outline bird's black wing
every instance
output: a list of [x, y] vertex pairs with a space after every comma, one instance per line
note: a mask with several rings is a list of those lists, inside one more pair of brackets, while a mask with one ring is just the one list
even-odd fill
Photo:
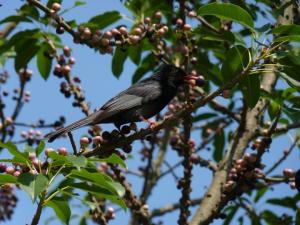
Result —
[[[145, 102], [147, 102], [159, 98], [161, 94], [161, 87], [158, 81], [150, 79], [147, 79], [142, 82], [133, 85], [113, 98], [111, 99], [100, 108], [105, 112], [105, 118], [106, 118], [113, 115], [141, 105]], [[104, 115], [102, 115], [103, 119]]]

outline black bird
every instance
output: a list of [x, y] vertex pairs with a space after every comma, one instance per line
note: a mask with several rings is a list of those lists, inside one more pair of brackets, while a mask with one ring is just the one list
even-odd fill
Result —
[[93, 125], [101, 123], [114, 123], [116, 127], [120, 128], [121, 125], [128, 123], [141, 121], [149, 118], [159, 113], [173, 98], [176, 94], [178, 87], [184, 83], [186, 74], [183, 70], [172, 65], [163, 64], [152, 76], [141, 81], [131, 86], [111, 99], [98, 110], [86, 117], [67, 126], [45, 135], [49, 142], [51, 142], [60, 136], [73, 130], [86, 125]]

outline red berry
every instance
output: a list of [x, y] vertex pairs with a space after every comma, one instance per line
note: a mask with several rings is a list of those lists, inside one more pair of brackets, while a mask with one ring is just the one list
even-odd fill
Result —
[[74, 65], [76, 61], [74, 57], [71, 57], [68, 62], [70, 65]]
[[22, 173], [19, 171], [15, 171], [13, 174], [13, 176], [17, 177]]
[[103, 37], [108, 39], [112, 38], [113, 35], [111, 31], [106, 31], [103, 35]]
[[183, 24], [183, 20], [180, 18], [179, 17], [176, 21], [176, 25], [178, 26], [182, 26]]
[[131, 35], [129, 38], [130, 42], [133, 44], [135, 44], [139, 42], [140, 38], [140, 36], [136, 35]]
[[143, 31], [142, 30], [142, 29], [138, 27], [134, 29], [133, 33], [137, 35], [141, 35]]
[[64, 46], [63, 48], [63, 52], [66, 57], [69, 57], [71, 54], [71, 50], [68, 46]]
[[100, 41], [101, 45], [105, 47], [109, 45], [110, 41], [109, 43], [109, 39], [105, 38], [102, 38]]
[[72, 68], [68, 65], [65, 65], [62, 70], [63, 74], [67, 75], [68, 74], [70, 73], [71, 69]]
[[200, 162], [200, 158], [199, 155], [198, 155], [194, 153], [190, 156], [190, 161], [195, 164], [198, 164]]
[[89, 139], [86, 137], [82, 137], [80, 140], [80, 145], [83, 146], [87, 146], [89, 143]]
[[68, 153], [66, 148], [62, 147], [58, 149], [58, 153], [61, 155], [66, 156]]
[[12, 166], [8, 166], [7, 168], [6, 166], [6, 172], [7, 174], [11, 174], [12, 175], [16, 170], [14, 169], [16, 168]]
[[103, 140], [102, 136], [95, 136], [95, 138], [94, 136], [92, 140], [95, 145], [99, 144], [103, 142]]
[[184, 24], [183, 29], [185, 31], [190, 31], [192, 28], [193, 27], [189, 24]]
[[128, 33], [126, 27], [120, 27], [119, 30], [122, 35], [127, 35]]

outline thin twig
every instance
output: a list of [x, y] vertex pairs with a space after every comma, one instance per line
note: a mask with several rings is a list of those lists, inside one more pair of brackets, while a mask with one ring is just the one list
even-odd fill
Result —
[[299, 142], [300, 137], [297, 136], [292, 144], [287, 151], [283, 153], [282, 157], [279, 158], [277, 162], [275, 162], [273, 166], [266, 171], [266, 173], [267, 175], [274, 171], [288, 156], [292, 151], [297, 144], [298, 140]]
[[71, 143], [73, 150], [74, 155], [77, 155], [78, 152], [77, 149], [73, 136], [71, 132], [69, 132], [67, 133]]
[[39, 203], [31, 223], [31, 225], [38, 225], [42, 211], [45, 198], [46, 192], [45, 190], [44, 192], [42, 192]]

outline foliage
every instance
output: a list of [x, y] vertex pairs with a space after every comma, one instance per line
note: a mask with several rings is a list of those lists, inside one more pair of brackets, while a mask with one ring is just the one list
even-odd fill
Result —
[[[211, 224], [216, 218], [223, 219], [223, 224], [243, 224], [247, 219], [253, 224], [298, 224], [300, 220], [299, 194], [290, 195], [286, 193], [276, 197], [272, 196], [272, 187], [283, 183], [300, 192], [300, 173], [286, 167], [279, 176], [273, 176], [285, 162], [294, 149], [298, 147], [300, 136], [294, 130], [300, 127], [300, 47], [300, 12], [298, 2], [286, 0], [228, 1], [185, 1], [131, 0], [121, 1], [126, 13], [114, 9], [94, 15], [85, 15], [86, 21], [82, 23], [75, 17], [69, 20], [67, 15], [80, 7], [85, 7], [90, 2], [76, 1], [66, 8], [67, 1], [45, 1], [29, 0], [20, 2], [16, 13], [0, 19], [1, 30], [0, 35], [0, 87], [7, 85], [10, 73], [18, 74], [19, 82], [13, 98], [15, 106], [11, 116], [4, 107], [13, 103], [1, 98], [9, 95], [3, 92], [0, 97], [0, 148], [10, 156], [0, 159], [0, 184], [4, 194], [12, 195], [13, 191], [3, 191], [10, 187], [19, 187], [38, 206], [31, 224], [38, 224], [43, 207], [49, 207], [63, 224], [71, 224], [73, 202], [78, 201], [88, 209], [76, 218], [80, 224], [87, 224], [88, 219], [99, 224], [107, 224], [116, 216], [111, 204], [131, 214], [131, 224], [159, 224], [154, 218], [179, 209], [178, 224]], [[29, 102], [30, 94], [27, 90], [28, 84], [33, 78], [31, 68], [35, 68], [46, 82], [54, 77], [61, 80], [60, 92], [86, 115], [91, 111], [80, 84], [81, 80], [72, 73], [75, 62], [71, 51], [79, 51], [76, 47], [72, 49], [64, 44], [66, 36], [73, 38], [74, 44], [80, 44], [102, 55], [110, 55], [112, 75], [119, 79], [123, 75], [124, 68], [130, 63], [136, 67], [131, 79], [134, 84], [164, 63], [170, 63], [182, 68], [191, 77], [164, 111], [158, 116], [159, 122], [152, 127], [139, 130], [134, 123], [123, 126], [121, 130], [105, 131], [99, 126], [92, 126], [88, 134], [80, 139], [80, 152], [72, 142], [73, 154], [64, 148], [53, 150], [44, 142], [42, 132], [31, 130], [17, 134], [21, 126], [44, 129], [61, 127], [64, 123], [63, 117], [47, 125], [43, 120], [33, 125], [27, 122], [18, 122], [24, 104]], [[181, 191], [181, 199], [174, 199], [169, 208], [154, 209], [148, 206], [150, 195], [160, 196], [157, 184], [164, 175], [173, 175], [178, 183], [174, 185]], [[275, 150], [271, 143], [289, 135], [294, 137], [290, 148], [282, 151], [282, 157], [271, 162], [264, 168], [264, 155]], [[192, 169], [198, 165], [213, 171], [209, 187], [199, 193], [200, 188], [193, 183], [198, 171]], [[126, 172], [131, 172], [139, 177], [141, 181], [141, 193], [136, 193], [127, 180]], [[134, 172], [125, 165], [130, 157], [140, 165], [142, 171]], [[12, 213], [4, 207], [0, 212], [0, 221]], [[175, 153], [177, 164], [167, 158], [168, 151]], [[287, 213], [274, 213], [274, 207], [283, 207]], [[142, 148], [138, 153], [137, 146], [131, 144], [140, 140]], [[196, 214], [191, 214], [190, 205], [196, 206]], [[184, 174], [177, 176], [179, 166]], [[13, 62], [13, 69], [4, 70]], [[268, 205], [261, 210], [257, 204]], [[147, 163], [138, 162], [139, 158]], [[15, 207], [15, 202], [8, 205]]]

